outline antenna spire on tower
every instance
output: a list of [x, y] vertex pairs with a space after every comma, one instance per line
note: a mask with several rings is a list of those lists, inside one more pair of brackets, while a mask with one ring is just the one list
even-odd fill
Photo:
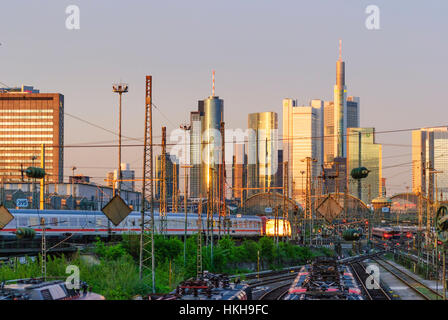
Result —
[[342, 60], [342, 41], [340, 38], [339, 43], [339, 60]]
[[212, 73], [212, 96], [215, 96], [215, 70], [213, 70]]

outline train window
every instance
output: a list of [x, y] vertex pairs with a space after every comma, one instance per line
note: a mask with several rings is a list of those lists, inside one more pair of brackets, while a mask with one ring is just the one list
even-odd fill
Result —
[[32, 226], [36, 226], [40, 225], [40, 223], [38, 217], [30, 217], [29, 220], [29, 225]]
[[105, 219], [100, 218], [96, 218], [96, 226], [99, 227], [107, 227], [107, 223], [103, 220]]
[[19, 217], [18, 222], [19, 226], [28, 226], [28, 218], [26, 217]]
[[87, 223], [87, 219], [83, 217], [80, 217], [79, 219], [79, 223], [81, 227], [85, 227]]
[[78, 225], [78, 219], [75, 217], [71, 217], [70, 216], [69, 221], [70, 226], [75, 227]]
[[56, 217], [52, 217], [51, 219], [50, 217], [50, 222], [51, 226], [58, 226], [58, 218]]

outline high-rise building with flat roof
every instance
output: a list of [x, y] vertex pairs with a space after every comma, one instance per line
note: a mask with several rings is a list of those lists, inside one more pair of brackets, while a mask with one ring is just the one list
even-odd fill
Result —
[[219, 165], [222, 159], [222, 142], [220, 132], [221, 124], [224, 120], [224, 101], [217, 96], [211, 96], [203, 101], [203, 105], [204, 113], [201, 117], [201, 166], [201, 192], [204, 198], [207, 194], [208, 189], [212, 181], [212, 174], [215, 178], [219, 177]]
[[246, 187], [247, 179], [247, 156], [245, 152], [245, 144], [234, 144], [234, 150], [232, 168], [232, 186], [233, 190], [232, 194], [233, 198], [237, 199], [241, 199], [241, 198], [245, 199], [245, 195], [247, 194], [246, 190], [241, 189]]
[[[166, 173], [165, 177], [166, 185], [166, 197], [171, 198], [173, 194], [174, 177], [176, 176], [177, 187], [179, 185], [179, 163], [177, 159], [174, 155], [170, 155], [169, 153], [166, 153], [166, 157], [165, 161], [166, 167]], [[162, 159], [163, 159], [162, 155], [158, 155], [156, 162], [156, 171], [155, 192], [155, 197], [159, 200], [161, 196], [162, 184]], [[174, 163], [176, 163], [176, 175], [174, 169]]]
[[[434, 199], [437, 187], [438, 200], [446, 200], [448, 196], [448, 126], [446, 127], [423, 128], [412, 132], [412, 189], [415, 194], [421, 192], [424, 196], [429, 192], [430, 199]], [[430, 173], [433, 171], [438, 171], [438, 174]]]
[[[190, 113], [190, 163], [191, 167], [190, 169], [189, 186], [190, 184], [189, 193], [189, 197], [194, 198], [199, 198], [201, 195], [201, 155], [202, 147], [201, 149], [202, 126], [201, 119], [204, 115], [203, 101], [201, 99], [198, 103], [198, 111], [194, 111]], [[207, 195], [203, 195], [204, 197]]]
[[45, 166], [47, 181], [53, 183], [63, 182], [63, 170], [64, 122], [64, 95], [57, 93], [41, 93], [32, 87], [24, 86], [20, 88], [12, 88], [0, 89], [0, 177], [5, 182], [22, 182], [21, 167], [25, 169], [30, 166], [40, 167], [41, 145], [45, 144]]
[[323, 116], [324, 102], [321, 100], [312, 100], [309, 106], [297, 106], [296, 100], [288, 99], [283, 99], [283, 161], [288, 161], [288, 181], [289, 196], [300, 203], [304, 203], [304, 189], [306, 186], [306, 172], [307, 164], [305, 159], [308, 157], [317, 160], [312, 162], [311, 173], [312, 182], [319, 175], [321, 166], [323, 159]]
[[[375, 128], [347, 128], [347, 177], [349, 177], [349, 192], [354, 196], [359, 198], [367, 204], [372, 200], [382, 195], [382, 145], [375, 143]], [[354, 180], [350, 175], [352, 170], [360, 167], [366, 167], [370, 172], [366, 178], [358, 180]]]
[[356, 128], [360, 127], [360, 99], [359, 97], [349, 96], [346, 101], [347, 107], [347, 128]]
[[260, 113], [253, 113], [248, 115], [248, 127], [249, 131], [247, 156], [248, 158], [248, 169], [247, 176], [249, 188], [260, 188], [258, 189], [248, 190], [248, 196], [258, 193], [266, 192], [275, 190], [269, 188], [277, 186], [275, 179], [278, 170], [282, 170], [278, 163], [278, 115], [274, 112], [262, 112]]

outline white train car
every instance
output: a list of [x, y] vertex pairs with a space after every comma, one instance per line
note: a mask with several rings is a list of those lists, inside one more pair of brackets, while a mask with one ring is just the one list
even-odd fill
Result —
[[[0, 232], [0, 240], [15, 238], [15, 232], [20, 228], [31, 228], [35, 230], [37, 238], [41, 236], [42, 230], [40, 224], [41, 218], [45, 218], [45, 228], [47, 237], [64, 237], [71, 235], [75, 238], [83, 238], [108, 237], [109, 231], [113, 235], [119, 235], [125, 233], [136, 233], [140, 232], [141, 219], [141, 212], [131, 212], [118, 226], [114, 226], [101, 211], [59, 210], [51, 210], [19, 209], [10, 211], [14, 218], [11, 222], [6, 225]], [[213, 217], [213, 233], [218, 234], [221, 229], [221, 234], [227, 233], [233, 237], [260, 237], [263, 233], [263, 219], [257, 216], [238, 216], [233, 215], [228, 216], [227, 223], [224, 223], [223, 218], [219, 223], [219, 217]], [[185, 213], [168, 213], [166, 219], [166, 235], [184, 235], [185, 231]], [[187, 216], [187, 235], [197, 234], [199, 229], [199, 223], [198, 214], [189, 213]], [[161, 232], [161, 219], [158, 212], [154, 212], [154, 217], [156, 234]], [[203, 231], [207, 229], [207, 219], [206, 215], [202, 214], [201, 219]], [[145, 222], [149, 226], [149, 215], [146, 215]]]

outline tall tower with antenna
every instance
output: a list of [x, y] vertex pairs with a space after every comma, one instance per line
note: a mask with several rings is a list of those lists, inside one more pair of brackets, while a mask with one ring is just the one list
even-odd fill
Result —
[[334, 132], [335, 136], [334, 143], [334, 157], [346, 157], [346, 139], [345, 135], [347, 126], [347, 89], [345, 85], [345, 63], [342, 59], [342, 40], [339, 40], [339, 58], [336, 65], [336, 83], [334, 87]]
[[202, 172], [201, 177], [202, 180], [201, 185], [201, 192], [203, 195], [207, 194], [208, 189], [211, 184], [210, 172], [214, 170], [218, 173], [218, 166], [221, 162], [221, 138], [220, 136], [221, 122], [224, 122], [223, 111], [224, 113], [224, 101], [217, 96], [215, 96], [215, 72], [213, 69], [212, 76], [212, 95], [203, 101], [203, 116], [201, 116], [201, 127], [202, 131], [201, 140], [201, 146], [202, 150], [201, 155]]

